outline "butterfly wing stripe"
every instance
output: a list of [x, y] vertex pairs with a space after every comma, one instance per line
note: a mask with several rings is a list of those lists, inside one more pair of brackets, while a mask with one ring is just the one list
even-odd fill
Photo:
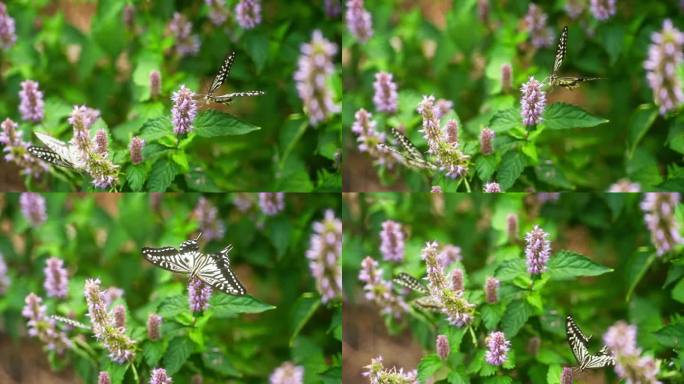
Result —
[[410, 155], [411, 158], [416, 159], [424, 160], [424, 158], [420, 151], [415, 147], [407, 137], [396, 129], [392, 128], [391, 132], [395, 138], [399, 143], [401, 148]]
[[553, 69], [553, 75], [555, 75], [562, 65], [566, 56], [567, 46], [568, 31], [568, 27], [566, 25], [562, 31], [556, 51], [556, 54]]
[[180, 253], [176, 248], [170, 247], [153, 248], [145, 247], [141, 250], [144, 258], [153, 264], [167, 270], [174, 272], [190, 273], [192, 271], [195, 260], [197, 257], [197, 252], [192, 252]]
[[392, 281], [398, 285], [399, 285], [413, 290], [425, 294], [429, 294], [428, 289], [419, 281], [413, 277], [407, 274], [408, 273], [400, 272]]
[[225, 293], [233, 295], [243, 295], [247, 292], [244, 287], [230, 268], [230, 263], [228, 255], [233, 246], [228, 246], [217, 254], [210, 254], [208, 258], [208, 263], [198, 271], [198, 277], [209, 285]]
[[60, 157], [62, 161], [70, 167], [75, 168], [81, 168], [80, 164], [81, 162], [74, 148], [71, 144], [63, 142], [46, 134], [39, 132], [35, 132], [36, 137], [51, 151], [55, 154]]
[[587, 344], [587, 339], [575, 323], [571, 315], [566, 316], [566, 332], [567, 340], [572, 352], [581, 367], [589, 354], [586, 344]]
[[600, 368], [609, 366], [613, 366], [615, 363], [614, 357], [606, 354], [599, 354], [595, 355], [590, 355], [587, 359], [586, 363], [584, 365], [585, 368]]
[[421, 297], [413, 301], [417, 306], [425, 310], [437, 312], [441, 312], [441, 305], [433, 298], [429, 296], [424, 296], [426, 297]]
[[62, 167], [70, 168], [74, 168], [73, 164], [69, 163], [56, 153], [48, 148], [46, 147], [32, 146], [28, 146], [27, 150], [31, 155], [41, 160], [54, 165]]
[[209, 89], [208, 95], [212, 95], [225, 81], [231, 70], [233, 63], [235, 59], [236, 53], [234, 50], [226, 58], [222, 64]]

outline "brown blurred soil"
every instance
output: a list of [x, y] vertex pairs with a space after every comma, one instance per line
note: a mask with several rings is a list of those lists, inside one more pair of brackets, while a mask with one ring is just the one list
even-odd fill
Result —
[[58, 373], [52, 371], [47, 360], [46, 355], [43, 351], [40, 343], [30, 339], [22, 339], [17, 342], [10, 339], [5, 335], [0, 335], [0, 383], [5, 384], [43, 384], [47, 383], [54, 384], [68, 384], [79, 383], [81, 382], [70, 368]]

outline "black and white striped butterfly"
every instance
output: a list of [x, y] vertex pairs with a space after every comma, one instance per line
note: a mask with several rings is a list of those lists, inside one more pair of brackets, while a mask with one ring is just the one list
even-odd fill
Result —
[[232, 249], [232, 245], [228, 245], [217, 254], [207, 254], [200, 252], [198, 241], [201, 234], [196, 239], [183, 241], [178, 249], [171, 247], [164, 247], [156, 248], [146, 247], [142, 248], [142, 253], [146, 260], [162, 268], [173, 272], [190, 274], [190, 278], [194, 277], [198, 278], [210, 286], [227, 294], [239, 296], [245, 294], [246, 290], [230, 267], [229, 254]]
[[566, 25], [562, 31], [556, 51], [552, 74], [548, 77], [548, 83], [552, 86], [558, 86], [570, 89], [578, 88], [581, 83], [601, 79], [598, 77], [585, 77], [563, 76], [559, 76], [558, 72], [560, 69], [565, 59], [567, 52], [568, 28]]
[[609, 366], [613, 366], [615, 362], [614, 358], [606, 346], [605, 346], [596, 354], [590, 354], [588, 350], [588, 343], [591, 338], [585, 336], [575, 322], [571, 315], [566, 316], [566, 332], [567, 340], [576, 359], [579, 364], [579, 370], [594, 368], [600, 368]]
[[392, 127], [391, 131], [399, 146], [399, 149], [385, 144], [378, 144], [379, 148], [394, 154], [402, 163], [408, 167], [432, 171], [440, 170], [438, 166], [426, 160], [422, 154], [408, 138], [396, 129]]
[[264, 95], [266, 93], [262, 91], [253, 91], [237, 92], [221, 95], [216, 95], [214, 94], [221, 86], [225, 81], [229, 75], [237, 53], [234, 51], [228, 55], [219, 69], [206, 95], [204, 95], [206, 101], [210, 101], [215, 103], [226, 104], [230, 103], [235, 97], [256, 96]]
[[393, 283], [410, 289], [423, 295], [414, 300], [415, 305], [425, 310], [438, 312], [441, 308], [440, 304], [431, 297], [427, 286], [407, 273], [402, 272], [393, 278]]
[[84, 169], [84, 163], [77, 148], [71, 143], [64, 142], [46, 134], [39, 132], [34, 133], [45, 146], [29, 146], [27, 150], [32, 156], [56, 166], [74, 169]]

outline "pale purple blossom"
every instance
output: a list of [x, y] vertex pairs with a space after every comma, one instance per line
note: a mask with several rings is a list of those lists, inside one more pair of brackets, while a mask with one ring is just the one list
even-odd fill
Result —
[[542, 84], [533, 77], [530, 77], [527, 83], [524, 84], [521, 89], [522, 93], [521, 98], [521, 113], [524, 125], [529, 126], [533, 126], [542, 122], [543, 120], [542, 116], [546, 103], [546, 95], [542, 88]]
[[506, 92], [510, 91], [511, 90], [513, 86], [512, 77], [512, 68], [511, 64], [507, 63], [501, 65], [501, 80], [502, 90]]
[[548, 234], [537, 225], [536, 224], [532, 231], [527, 233], [525, 239], [526, 243], [525, 252], [526, 256], [528, 273], [535, 275], [541, 274], [546, 270], [546, 266], [550, 257], [551, 251], [551, 244], [549, 239], [548, 241]]
[[30, 292], [25, 299], [25, 305], [22, 311], [22, 316], [27, 319], [28, 335], [32, 337], [37, 337], [41, 342], [45, 344], [47, 349], [55, 352], [61, 355], [65, 350], [71, 348], [72, 344], [64, 332], [57, 329], [55, 324], [55, 320], [47, 316], [47, 308], [42, 302], [42, 298]]
[[269, 377], [269, 384], [302, 384], [304, 377], [304, 367], [295, 365], [291, 362], [285, 362], [282, 364], [273, 371]]
[[151, 373], [150, 384], [171, 384], [173, 379], [169, 376], [164, 368], [154, 368]]
[[386, 72], [379, 72], [375, 74], [375, 81], [373, 85], [374, 89], [374, 94], [373, 101], [378, 111], [390, 113], [396, 112], [397, 108], [397, 86], [393, 79], [393, 74]]
[[45, 276], [44, 285], [48, 297], [66, 298], [68, 294], [68, 277], [66, 268], [64, 266], [63, 260], [52, 256], [51, 258], [47, 259], [44, 271]]
[[507, 355], [510, 345], [510, 341], [506, 340], [504, 333], [499, 331], [495, 331], [490, 333], [485, 340], [488, 349], [485, 355], [486, 362], [492, 365], [499, 366], [503, 364], [507, 360]]
[[124, 327], [116, 327], [112, 314], [107, 309], [105, 305], [104, 292], [100, 290], [100, 283], [99, 279], [88, 279], [85, 283], [84, 293], [88, 308], [88, 315], [90, 319], [92, 329], [95, 336], [109, 352], [109, 358], [113, 361], [120, 364], [128, 361], [132, 361], [135, 355], [135, 342], [126, 335]]
[[112, 311], [114, 320], [114, 323], [116, 327], [121, 328], [125, 327], [126, 321], [126, 310], [124, 305], [120, 304], [119, 304], [114, 307]]
[[313, 223], [313, 233], [311, 234], [309, 247], [306, 253], [306, 257], [309, 261], [309, 266], [311, 273], [316, 281], [316, 287], [321, 296], [321, 302], [326, 303], [342, 296], [342, 270], [341, 263], [342, 241], [342, 221], [336, 217], [333, 210], [327, 209], [322, 220]]
[[199, 199], [193, 211], [193, 215], [198, 219], [200, 230], [205, 239], [208, 241], [215, 239], [221, 239], [225, 234], [225, 227], [224, 222], [220, 219], [218, 210], [212, 202], [203, 196], [199, 198]]
[[242, 28], [247, 29], [251, 29], [255, 27], [260, 24], [262, 20], [261, 11], [261, 0], [240, 0], [235, 9], [235, 13], [236, 19], [238, 23]]
[[487, 303], [493, 304], [498, 301], [498, 289], [500, 284], [499, 280], [495, 278], [490, 276], [491, 277], [487, 277], [485, 285], [485, 295]]
[[586, 8], [587, 0], [566, 0], [565, 3], [564, 8], [568, 16], [572, 19], [576, 19], [583, 13], [585, 8]]
[[197, 104], [194, 98], [194, 93], [182, 84], [178, 91], [173, 93], [172, 98], [174, 104], [172, 108], [172, 120], [174, 128], [174, 132], [178, 135], [187, 134], [193, 129], [193, 122], [196, 116], [197, 110]]
[[195, 313], [203, 311], [209, 307], [209, 300], [211, 296], [212, 292], [212, 288], [197, 277], [192, 277], [188, 284], [188, 296], [190, 308]]
[[453, 102], [449, 100], [440, 98], [435, 101], [434, 106], [434, 114], [437, 120], [441, 119], [444, 116], [451, 112], [453, 108]]
[[39, 122], [43, 120], [44, 116], [44, 108], [43, 93], [39, 89], [39, 85], [37, 82], [30, 80], [26, 80], [21, 83], [21, 89], [19, 93], [20, 101], [19, 109], [23, 120], [34, 122]]
[[537, 48], [548, 47], [552, 46], [554, 42], [554, 35], [551, 29], [547, 25], [548, 16], [537, 4], [529, 3], [528, 11], [524, 19], [525, 30], [529, 33], [533, 46]]
[[324, 10], [327, 17], [333, 19], [331, 18], [336, 18], [341, 14], [342, 8], [340, 0], [324, 0]]
[[458, 146], [458, 120], [451, 120], [447, 121], [445, 128], [445, 136], [446, 142], [454, 146]]
[[161, 327], [162, 317], [156, 313], [152, 313], [148, 316], [147, 325], [147, 334], [149, 339], [154, 341], [161, 339]]
[[601, 21], [605, 21], [616, 13], [616, 0], [590, 0], [590, 10], [592, 14], [597, 20]]
[[284, 193], [280, 192], [272, 193], [267, 192], [263, 192], [258, 194], [258, 201], [261, 212], [268, 216], [273, 216], [284, 210], [285, 206], [284, 197]]
[[409, 310], [408, 304], [404, 301], [403, 297], [394, 293], [392, 289], [393, 285], [391, 281], [388, 281], [383, 278], [383, 271], [379, 266], [378, 262], [367, 256], [362, 260], [361, 267], [359, 274], [359, 280], [364, 283], [363, 287], [366, 299], [374, 303], [380, 308], [383, 315], [389, 315], [398, 318]]
[[393, 168], [397, 160], [393, 153], [385, 149], [382, 145], [384, 145], [386, 140], [386, 134], [376, 131], [376, 123], [372, 118], [371, 114], [364, 109], [360, 109], [355, 114], [355, 120], [352, 126], [352, 130], [357, 136], [358, 148], [360, 152], [366, 152], [374, 159], [374, 163], [378, 165], [387, 167], [389, 169]]
[[558, 201], [560, 197], [560, 193], [558, 192], [540, 192], [534, 195], [533, 195], [536, 199], [539, 204], [543, 205], [547, 203], [553, 202], [557, 202]]
[[385, 368], [383, 364], [383, 359], [381, 355], [376, 358], [372, 358], [371, 363], [363, 368], [367, 369], [361, 374], [369, 379], [370, 384], [384, 384], [388, 383], [397, 384], [418, 384], [417, 374], [417, 370], [406, 371], [402, 368], [393, 367], [390, 369]]
[[33, 226], [36, 227], [44, 223], [47, 219], [47, 213], [46, 209], [45, 198], [37, 193], [27, 192], [21, 194], [19, 198], [20, 202], [21, 211], [26, 220]]
[[659, 370], [659, 361], [650, 356], [641, 356], [642, 352], [636, 343], [637, 328], [622, 321], [619, 321], [609, 328], [603, 336], [603, 340], [606, 346], [615, 358], [615, 371], [617, 375], [627, 383], [659, 384], [657, 377]]
[[495, 138], [495, 132], [488, 128], [483, 128], [480, 133], [480, 152], [485, 156], [493, 154], [493, 142]]
[[74, 106], [67, 122], [73, 127], [73, 137], [71, 141], [78, 149], [85, 164], [79, 164], [79, 166], [83, 165], [87, 165], [87, 160], [94, 151], [92, 142], [89, 131], [91, 127], [100, 116], [100, 111], [84, 106]]
[[387, 220], [382, 223], [382, 229], [380, 233], [380, 237], [381, 241], [380, 250], [383, 256], [383, 260], [399, 262], [403, 261], [404, 257], [404, 235], [401, 224], [391, 220]]
[[561, 374], [560, 380], [560, 384], [573, 384], [573, 369], [569, 367], [563, 367]]
[[1, 252], [0, 255], [0, 295], [4, 295], [9, 287], [10, 283], [10, 279], [8, 275], [8, 272], [7, 265]]
[[126, 4], [123, 9], [123, 19], [124, 23], [129, 30], [133, 30], [134, 29], [135, 17], [135, 6], [132, 4]]
[[108, 138], [106, 130], [100, 129], [96, 132], [95, 139], [95, 151], [99, 154], [103, 156], [108, 156]]
[[111, 384], [111, 379], [109, 373], [106, 371], [100, 371], [98, 375], [98, 384]]
[[0, 1], [0, 48], [7, 50], [13, 46], [16, 42], [15, 23], [14, 19], [8, 14], [7, 9], [4, 3]]
[[518, 231], [519, 233], [518, 224], [518, 216], [513, 213], [509, 213], [506, 219], [507, 231], [508, 242], [513, 243], [518, 240]]
[[4, 159], [9, 162], [13, 162], [21, 169], [21, 173], [35, 177], [46, 171], [48, 167], [46, 163], [29, 154], [27, 150], [30, 144], [23, 140], [23, 131], [17, 130], [18, 126], [12, 119], [6, 118], [0, 125], [0, 143], [4, 146], [3, 151], [5, 154]]
[[152, 98], [156, 98], [160, 96], [161, 92], [161, 75], [159, 71], [157, 70], [152, 70], [149, 75], [149, 79], [150, 95]]
[[432, 185], [430, 193], [435, 193], [439, 194], [443, 193], [442, 188], [439, 186], [433, 186]]
[[336, 104], [333, 99], [332, 91], [328, 85], [328, 80], [333, 74], [335, 69], [333, 59], [337, 53], [338, 46], [325, 38], [320, 30], [314, 30], [311, 41], [301, 45], [297, 71], [295, 72], [294, 77], [298, 94], [304, 105], [304, 112], [308, 115], [310, 124], [316, 126], [331, 116], [341, 111], [340, 105]]
[[455, 268], [455, 269], [451, 271], [451, 289], [454, 291], [463, 291], [464, 287], [464, 275], [463, 270], [459, 268]]
[[109, 308], [112, 304], [115, 301], [123, 297], [124, 292], [123, 289], [117, 287], [113, 287], [113, 286], [108, 288], [103, 291], [103, 298], [105, 307]]
[[346, 6], [347, 8], [345, 17], [347, 26], [350, 32], [359, 42], [364, 43], [372, 37], [373, 33], [372, 20], [371, 15], [364, 7], [364, 0], [347, 0]]
[[653, 92], [655, 104], [659, 107], [660, 114], [663, 115], [668, 112], [677, 109], [684, 101], [684, 94], [679, 76], [677, 74], [677, 69], [684, 61], [684, 33], [674, 27], [671, 19], [666, 19], [663, 23], [662, 31], [653, 33], [651, 36], [652, 43], [649, 48], [648, 58], [644, 64], [648, 83]]
[[484, 184], [483, 191], [486, 193], [498, 193], [502, 192], [500, 185], [496, 182], [489, 182]]
[[245, 213], [252, 207], [253, 201], [249, 194], [245, 193], [236, 193], [233, 198], [233, 203], [239, 212]]
[[205, 0], [206, 5], [210, 9], [208, 14], [209, 18], [214, 25], [219, 26], [223, 24], [226, 20], [228, 16], [228, 11], [225, 6], [225, 0]]
[[450, 347], [448, 339], [446, 335], [438, 335], [436, 339], [436, 347], [437, 355], [441, 358], [439, 359], [445, 360], [448, 356], [450, 352]]
[[192, 24], [187, 17], [177, 12], [175, 12], [172, 19], [169, 23], [168, 28], [175, 40], [175, 49], [176, 53], [180, 58], [188, 55], [194, 55], [199, 52], [200, 44], [199, 36], [192, 34]]
[[136, 136], [131, 138], [129, 145], [129, 152], [131, 163], [135, 165], [140, 164], [143, 160], [143, 154], [142, 152], [145, 142], [142, 138]]
[[621, 179], [616, 182], [610, 186], [608, 192], [619, 193], [633, 193], [640, 192], [641, 188], [639, 183], [633, 182], [627, 179]]
[[428, 144], [429, 149], [428, 152], [433, 155], [437, 155], [439, 151], [439, 147], [442, 142], [444, 142], [444, 138], [440, 126], [439, 118], [435, 114], [435, 100], [434, 96], [423, 96], [423, 98], [417, 109], [417, 111], [421, 114], [422, 120], [422, 127], [421, 131]]
[[646, 193], [644, 198], [640, 205], [641, 208], [644, 213], [644, 220], [651, 234], [651, 240], [656, 249], [658, 257], [672, 250], [678, 244], [684, 243], [684, 239], [681, 237], [679, 225], [675, 217], [675, 211], [680, 201], [680, 193], [654, 193]]
[[440, 264], [444, 270], [450, 267], [453, 263], [458, 262], [462, 260], [462, 252], [461, 247], [449, 244], [445, 244], [442, 248], [437, 257]]

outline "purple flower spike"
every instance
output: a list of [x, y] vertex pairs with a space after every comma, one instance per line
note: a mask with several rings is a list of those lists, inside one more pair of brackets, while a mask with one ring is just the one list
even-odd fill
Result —
[[100, 129], [96, 132], [95, 139], [95, 151], [103, 156], [108, 156], [108, 138], [107, 133], [104, 129]]
[[451, 288], [452, 290], [457, 292], [459, 291], [463, 291], [464, 287], [464, 277], [463, 272], [464, 271], [459, 268], [455, 268], [451, 273]]
[[504, 333], [499, 331], [495, 331], [490, 333], [485, 340], [488, 349], [485, 355], [486, 362], [492, 365], [499, 366], [505, 362], [507, 358], [507, 353], [509, 349], [510, 345], [510, 341], [506, 340]]
[[135, 26], [135, 6], [132, 4], [127, 4], [124, 6], [123, 13], [123, 19], [124, 23], [129, 30], [133, 31]]
[[147, 330], [148, 338], [153, 341], [161, 339], [161, 327], [162, 317], [157, 314], [153, 313], [148, 316], [147, 326]]
[[622, 379], [630, 383], [660, 384], [656, 377], [659, 371], [659, 362], [650, 356], [641, 356], [642, 350], [636, 345], [637, 335], [637, 330], [636, 326], [627, 324], [623, 321], [619, 321], [611, 326], [603, 336], [603, 340], [605, 344], [610, 350], [615, 358], [615, 373]]
[[309, 248], [306, 252], [306, 256], [309, 261], [309, 267], [312, 274], [316, 281], [316, 287], [321, 296], [321, 302], [326, 303], [336, 298], [341, 297], [342, 291], [342, 275], [341, 262], [342, 240], [342, 223], [340, 219], [335, 216], [334, 211], [329, 209], [325, 211], [323, 221], [313, 222], [313, 232], [310, 239], [310, 244]]
[[495, 132], [488, 128], [483, 128], [480, 134], [480, 152], [484, 155], [491, 155], [493, 152], [493, 143], [495, 136]]
[[39, 122], [43, 120], [44, 116], [44, 110], [43, 93], [39, 90], [39, 86], [37, 82], [29, 80], [21, 82], [21, 91], [19, 92], [20, 100], [20, 104], [19, 109], [23, 120], [34, 122]]
[[324, 10], [328, 18], [337, 18], [341, 13], [342, 9], [341, 5], [340, 0], [325, 0], [324, 3]]
[[367, 256], [361, 263], [361, 269], [359, 275], [359, 280], [364, 283], [363, 287], [365, 294], [365, 298], [369, 301], [373, 302], [380, 308], [383, 315], [389, 315], [398, 319], [405, 313], [409, 311], [409, 307], [401, 295], [396, 295], [392, 289], [392, 283], [383, 278], [383, 271], [379, 266], [378, 262]]
[[641, 188], [639, 183], [632, 182], [627, 179], [621, 179], [616, 182], [610, 186], [608, 192], [619, 193], [633, 193], [640, 192]]
[[507, 230], [508, 240], [511, 244], [512, 243], [516, 242], [518, 239], [518, 216], [512, 213], [507, 216], [506, 222], [507, 220]]
[[161, 75], [159, 71], [158, 70], [154, 70], [150, 72], [149, 77], [150, 95], [152, 98], [156, 98], [160, 96], [161, 92]]
[[447, 269], [454, 263], [462, 260], [462, 251], [460, 247], [449, 244], [445, 244], [440, 252], [437, 257], [439, 262], [443, 269]]
[[8, 275], [7, 274], [8, 270], [3, 256], [1, 252], [0, 254], [0, 296], [5, 294], [10, 284], [10, 280]]
[[183, 15], [177, 12], [173, 16], [173, 17], [168, 26], [169, 30], [175, 39], [175, 47], [176, 53], [180, 58], [188, 55], [194, 55], [199, 52], [200, 42], [198, 35], [192, 35], [192, 23]]
[[346, 23], [350, 32], [359, 42], [364, 43], [373, 35], [372, 21], [370, 13], [364, 8], [364, 0], [347, 0], [346, 7], [347, 7], [346, 16]]
[[375, 81], [373, 85], [375, 91], [373, 101], [378, 111], [392, 113], [396, 112], [397, 108], [397, 86], [393, 79], [392, 73], [382, 72], [375, 73]]
[[436, 350], [439, 357], [443, 360], [445, 360], [448, 356], [450, 352], [450, 347], [449, 342], [446, 336], [444, 335], [438, 335], [436, 339]]
[[215, 239], [222, 239], [225, 233], [225, 226], [222, 220], [220, 220], [218, 210], [214, 204], [209, 200], [204, 197], [200, 197], [196, 206], [192, 214], [198, 219], [200, 230], [207, 241]]
[[204, 283], [199, 279], [194, 277], [189, 281], [188, 288], [188, 295], [190, 308], [194, 313], [200, 312], [208, 308], [209, 304], [208, 302], [211, 296], [212, 292], [212, 288]]
[[190, 132], [193, 128], [192, 124], [196, 116], [197, 110], [196, 102], [194, 99], [194, 93], [188, 89], [185, 85], [181, 85], [178, 91], [174, 92], [172, 98], [174, 104], [172, 108], [172, 120], [174, 128], [174, 132], [178, 135], [186, 134]]
[[18, 126], [15, 122], [8, 118], [0, 124], [0, 141], [4, 146], [3, 151], [5, 154], [4, 159], [15, 163], [21, 169], [21, 173], [25, 175], [38, 176], [47, 169], [47, 163], [44, 162], [29, 154], [27, 151], [29, 144], [23, 140], [23, 132], [17, 130]]
[[100, 371], [98, 377], [98, 384], [111, 384], [111, 379], [109, 373], [106, 371]]
[[529, 34], [532, 41], [532, 45], [537, 48], [548, 47], [552, 46], [554, 41], [554, 36], [552, 30], [547, 25], [548, 16], [540, 7], [532, 3], [529, 5], [528, 12], [524, 19], [524, 25]]
[[677, 109], [684, 101], [684, 94], [681, 83], [676, 70], [684, 61], [684, 34], [673, 26], [672, 21], [668, 19], [664, 21], [662, 30], [651, 35], [652, 45], [649, 47], [648, 58], [644, 64], [648, 83], [653, 92], [655, 104], [659, 106], [660, 114], [663, 115], [668, 112]]
[[25, 297], [25, 305], [22, 311], [22, 316], [27, 319], [28, 335], [32, 337], [36, 337], [42, 341], [46, 346], [48, 350], [54, 351], [59, 355], [63, 354], [65, 350], [71, 348], [72, 344], [63, 331], [60, 331], [56, 328], [55, 321], [47, 316], [47, 308], [42, 302], [41, 298], [33, 293], [31, 293]]
[[586, 6], [586, 0], [566, 0], [564, 8], [568, 16], [572, 19], [576, 19], [583, 13]]
[[458, 146], [458, 121], [456, 120], [449, 120], [446, 125], [445, 131], [446, 141], [453, 146]]
[[245, 29], [251, 29], [255, 27], [261, 23], [261, 5], [260, 0], [240, 0], [235, 9], [236, 20], [241, 27]]
[[47, 259], [44, 271], [45, 276], [44, 287], [47, 293], [48, 297], [66, 298], [68, 294], [68, 280], [67, 271], [64, 267], [63, 262], [60, 258], [52, 257]]
[[408, 384], [418, 384], [417, 374], [417, 370], [406, 371], [402, 368], [397, 369], [396, 367], [389, 368], [385, 368], [383, 364], [383, 359], [381, 355], [376, 358], [371, 359], [371, 364], [365, 366], [366, 371], [361, 374], [365, 377], [368, 377], [370, 384], [383, 384], [387, 383]]
[[590, 9], [592, 14], [597, 20], [601, 21], [605, 21], [616, 13], [616, 0], [591, 0], [590, 5]]
[[264, 192], [259, 194], [259, 206], [261, 210], [265, 215], [269, 216], [273, 216], [284, 210], [285, 205], [284, 200], [284, 193], [280, 192], [274, 193], [270, 193]]
[[486, 301], [491, 304], [497, 303], [498, 299], [498, 289], [500, 284], [499, 280], [493, 277], [487, 277], [485, 285], [485, 289]]
[[304, 366], [297, 366], [290, 362], [284, 362], [283, 364], [274, 370], [271, 374], [269, 378], [269, 384], [302, 384], [304, 376]]
[[131, 163], [135, 165], [140, 164], [143, 160], [143, 156], [142, 152], [145, 142], [144, 140], [136, 136], [131, 139], [129, 146], [129, 151]]
[[0, 48], [7, 50], [13, 46], [16, 41], [15, 26], [15, 22], [13, 18], [7, 13], [6, 7], [4, 3], [0, 2]]
[[645, 197], [641, 203], [641, 208], [644, 213], [644, 220], [651, 234], [651, 240], [655, 247], [659, 257], [671, 250], [675, 245], [684, 243], [684, 239], [680, 236], [680, 229], [677, 221], [675, 217], [675, 210], [680, 201], [680, 193], [657, 193], [646, 193]]
[[404, 234], [400, 223], [389, 220], [382, 222], [382, 229], [380, 233], [381, 243], [380, 249], [384, 260], [389, 261], [401, 262], [404, 258]]
[[502, 88], [503, 91], [507, 92], [511, 90], [513, 85], [512, 82], [512, 68], [510, 64], [506, 63], [501, 66]]
[[225, 7], [225, 0], [204, 0], [209, 9], [209, 18], [214, 25], [219, 26], [223, 24], [227, 19], [228, 15], [228, 11]]
[[117, 328], [121, 328], [125, 327], [126, 321], [126, 310], [124, 305], [121, 304], [114, 306], [113, 311], [114, 323]]
[[560, 384], [573, 384], [573, 369], [569, 367], [564, 367], [561, 374], [560, 380]]
[[499, 184], [495, 182], [489, 182], [484, 185], [483, 190], [486, 193], [498, 193], [502, 192], [502, 191]]
[[172, 378], [168, 376], [167, 371], [163, 368], [157, 368], [152, 370], [151, 378], [149, 383], [152, 384], [171, 384], [172, 382]]
[[423, 96], [423, 99], [419, 105], [417, 110], [421, 114], [423, 123], [422, 124], [422, 133], [428, 143], [429, 149], [429, 153], [436, 155], [439, 150], [439, 146], [444, 140], [440, 127], [439, 118], [435, 113], [435, 98], [432, 96]]
[[528, 273], [535, 275], [543, 273], [546, 269], [546, 265], [549, 259], [551, 251], [551, 244], [548, 238], [548, 234], [538, 226], [535, 226], [532, 231], [528, 232], [525, 238], [526, 242], [525, 252], [527, 260], [527, 265]]
[[393, 153], [388, 151], [378, 144], [385, 144], [386, 138], [384, 134], [376, 130], [376, 123], [372, 118], [371, 114], [363, 109], [359, 109], [355, 115], [355, 120], [351, 130], [357, 135], [358, 148], [360, 152], [367, 152], [374, 160], [375, 164], [391, 169], [397, 161]]
[[542, 84], [533, 77], [530, 77], [529, 81], [523, 85], [521, 89], [522, 93], [521, 100], [521, 113], [524, 125], [529, 126], [533, 126], [542, 122], [543, 118], [542, 117], [546, 102], [546, 95], [542, 88]]
[[20, 198], [20, 203], [22, 214], [31, 225], [35, 227], [39, 226], [47, 220], [47, 216], [45, 198], [39, 194], [30, 192], [21, 193]]

